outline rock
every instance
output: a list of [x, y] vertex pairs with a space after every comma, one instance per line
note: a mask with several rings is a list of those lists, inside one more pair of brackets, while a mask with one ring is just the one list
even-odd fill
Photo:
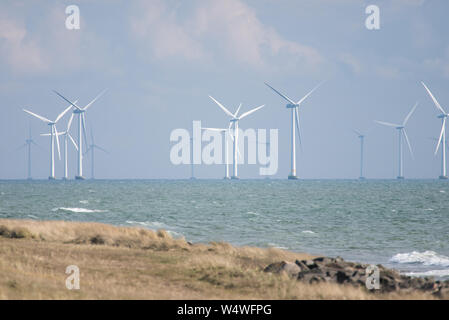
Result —
[[301, 271], [301, 268], [295, 263], [288, 262], [284, 261], [280, 262], [271, 264], [264, 269], [264, 272], [269, 272], [278, 274], [284, 272], [288, 275], [292, 277], [297, 277], [298, 273], [302, 272]]
[[[369, 265], [344, 261], [341, 257], [334, 258], [324, 257], [319, 257], [312, 260], [297, 260], [293, 263], [284, 261], [271, 264], [264, 269], [265, 272], [278, 273], [285, 273], [299, 281], [311, 284], [323, 282], [354, 285], [352, 286], [366, 288], [366, 280], [367, 278], [366, 269]], [[383, 293], [397, 291], [409, 292], [416, 290], [429, 293], [438, 297], [449, 298], [449, 280], [442, 282], [436, 281], [432, 278], [419, 278], [402, 275], [397, 271], [392, 269], [388, 269], [381, 265], [378, 265], [380, 276], [379, 280], [380, 290], [368, 290], [374, 293], [379, 292]]]

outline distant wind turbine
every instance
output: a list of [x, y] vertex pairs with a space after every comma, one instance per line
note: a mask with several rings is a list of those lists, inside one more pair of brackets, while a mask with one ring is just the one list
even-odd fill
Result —
[[211, 96], [209, 96], [227, 115], [231, 117], [230, 123], [228, 129], [229, 131], [233, 124], [234, 130], [233, 138], [231, 134], [231, 138], [233, 139], [233, 156], [234, 160], [233, 165], [233, 175], [230, 179], [238, 179], [238, 156], [239, 152], [238, 147], [238, 133], [239, 121], [244, 118], [260, 109], [264, 107], [264, 105], [257, 107], [238, 116], [238, 114], [242, 105], [240, 105], [235, 113], [233, 114], [219, 102]]
[[51, 137], [50, 158], [50, 174], [49, 179], [54, 181], [55, 177], [54, 156], [54, 141], [56, 137], [56, 140], [58, 153], [58, 157], [60, 160], [60, 147], [59, 143], [58, 132], [56, 128], [56, 124], [72, 107], [72, 105], [69, 105], [64, 111], [60, 113], [54, 121], [52, 121], [42, 116], [36, 114], [28, 110], [24, 109], [22, 110], [33, 116], [43, 121], [49, 125], [50, 127], [50, 132], [49, 136]]
[[82, 137], [83, 133], [87, 143], [86, 125], [85, 114], [88, 108], [99, 98], [106, 92], [106, 88], [90, 102], [86, 106], [82, 107], [78, 106], [75, 101], [73, 102], [66, 98], [55, 90], [54, 91], [57, 95], [69, 103], [75, 108], [73, 113], [78, 115], [78, 172], [74, 179], [80, 180], [84, 180], [83, 173], [83, 166], [82, 162], [83, 158], [82, 147]]
[[394, 127], [398, 130], [399, 142], [399, 173], [397, 177], [397, 179], [404, 179], [403, 172], [403, 160], [402, 141], [402, 137], [403, 135], [405, 139], [409, 148], [412, 158], [414, 157], [411, 145], [406, 132], [405, 127], [408, 121], [418, 105], [418, 103], [416, 103], [409, 113], [407, 115], [402, 124], [396, 124], [380, 121], [375, 120], [375, 122], [379, 123], [379, 124], [387, 126]]
[[17, 149], [20, 149], [27, 148], [27, 178], [28, 180], [32, 180], [32, 166], [31, 147], [33, 145], [38, 147], [40, 146], [36, 144], [32, 138], [31, 131], [31, 127], [30, 125], [29, 131], [29, 135], [27, 139], [25, 140], [25, 144], [24, 144]]
[[356, 130], [353, 130], [353, 132], [357, 135], [360, 140], [360, 174], [359, 178], [360, 180], [364, 180], [365, 179], [364, 174], [364, 143], [365, 135]]
[[[78, 147], [72, 136], [71, 136], [69, 132], [74, 115], [73, 112], [68, 122], [67, 129], [63, 132], [59, 132], [58, 135], [64, 136], [64, 175], [63, 180], [67, 180], [69, 179], [68, 174], [68, 140], [70, 139], [76, 150], [78, 150]], [[51, 134], [41, 134], [41, 136], [48, 136]]]
[[94, 170], [94, 157], [95, 149], [97, 149], [104, 152], [104, 153], [108, 154], [110, 153], [101, 147], [95, 144], [94, 139], [93, 132], [91, 128], [91, 139], [92, 143], [89, 146], [85, 153], [86, 154], [90, 152], [91, 154], [91, 179], [95, 179]]
[[[442, 120], [442, 125], [440, 134], [438, 142], [436, 147], [435, 154], [436, 155], [441, 144], [442, 145], [446, 145], [446, 138], [445, 131], [446, 123], [446, 119], [449, 115], [441, 106], [429, 89], [424, 83], [425, 82], [421, 82], [424, 87], [433, 101], [434, 103], [437, 108], [441, 113], [438, 117]], [[443, 146], [441, 149], [441, 157], [442, 155], [441, 162], [441, 173], [439, 177], [439, 179], [448, 179], [446, 172], [446, 150]]]
[[225, 174], [224, 179], [230, 179], [229, 172], [229, 166], [228, 147], [228, 141], [229, 129], [215, 128], [201, 128], [204, 130], [219, 132], [224, 134], [225, 140], [224, 138], [225, 144]]
[[301, 99], [297, 102], [293, 101], [292, 99], [285, 95], [281, 93], [267, 83], [264, 84], [266, 85], [283, 98], [289, 103], [286, 106], [286, 108], [291, 109], [291, 170], [290, 174], [287, 178], [294, 180], [298, 179], [296, 171], [296, 159], [295, 126], [298, 132], [298, 137], [300, 148], [302, 143], [301, 140], [299, 120], [299, 108], [302, 102], [308, 98], [317, 88], [321, 86], [325, 82], [322, 82], [314, 88]]

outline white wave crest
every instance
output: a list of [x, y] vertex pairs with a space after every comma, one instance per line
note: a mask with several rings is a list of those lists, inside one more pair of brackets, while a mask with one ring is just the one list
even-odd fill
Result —
[[75, 208], [63, 207], [60, 207], [52, 209], [52, 211], [62, 211], [78, 213], [94, 213], [107, 212], [107, 210], [88, 209], [84, 208]]
[[305, 230], [303, 231], [302, 232], [302, 233], [307, 234], [316, 234], [316, 233], [310, 230]]
[[404, 274], [408, 276], [419, 277], [449, 277], [449, 269], [443, 269], [439, 270], [431, 270], [423, 272], [412, 272], [406, 273]]
[[414, 251], [410, 253], [400, 253], [393, 256], [390, 260], [391, 262], [400, 263], [416, 264], [420, 264], [428, 266], [432, 265], [437, 266], [445, 266], [443, 267], [449, 266], [449, 257], [442, 255], [440, 255], [433, 251], [428, 251], [420, 252]]

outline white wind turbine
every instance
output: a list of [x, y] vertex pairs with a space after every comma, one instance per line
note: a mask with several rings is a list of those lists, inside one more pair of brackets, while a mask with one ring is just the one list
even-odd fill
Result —
[[365, 178], [363, 173], [364, 173], [363, 166], [364, 168], [364, 143], [365, 135], [356, 130], [353, 130], [356, 135], [358, 135], [358, 137], [360, 140], [360, 174], [359, 178], [360, 180], [364, 180]]
[[260, 109], [264, 107], [264, 105], [257, 107], [238, 116], [238, 112], [239, 112], [242, 105], [239, 106], [235, 114], [233, 114], [219, 102], [211, 96], [209, 96], [227, 115], [231, 117], [230, 123], [228, 129], [229, 131], [233, 124], [234, 128], [234, 134], [230, 136], [233, 140], [233, 175], [230, 179], [238, 179], [238, 163], [237, 165], [239, 151], [238, 148], [238, 129], [239, 121], [244, 118]]
[[406, 132], [405, 127], [408, 121], [415, 110], [418, 104], [419, 103], [415, 103], [414, 107], [411, 110], [407, 115], [402, 124], [396, 124], [380, 121], [375, 120], [375, 123], [376, 122], [383, 125], [393, 127], [397, 129], [398, 130], [399, 142], [399, 173], [397, 177], [397, 179], [404, 179], [403, 172], [403, 162], [402, 141], [402, 137], [403, 135], [405, 139], [409, 148], [412, 157], [413, 159], [413, 153], [411, 145]]
[[37, 147], [41, 148], [40, 146], [36, 144], [34, 140], [32, 139], [31, 130], [31, 125], [29, 128], [29, 134], [28, 139], [25, 140], [25, 144], [24, 144], [17, 149], [27, 148], [27, 172], [28, 172], [27, 176], [27, 180], [32, 180], [32, 176], [31, 171], [32, 167], [31, 154], [31, 146], [33, 145]]
[[[436, 155], [440, 146], [441, 145], [445, 146], [446, 144], [445, 128], [446, 124], [446, 119], [449, 115], [441, 106], [428, 88], [423, 82], [421, 82], [431, 98], [437, 108], [441, 113], [438, 117], [438, 118], [442, 119], [442, 126], [439, 138], [435, 152], [435, 156]], [[438, 179], [448, 179], [446, 172], [446, 150], [443, 146], [442, 148], [441, 155], [442, 156], [441, 161], [441, 174]]]
[[[69, 179], [68, 174], [68, 140], [70, 139], [76, 150], [78, 150], [78, 147], [72, 136], [71, 136], [69, 132], [74, 115], [73, 112], [68, 122], [67, 128], [66, 131], [57, 133], [59, 134], [57, 135], [64, 136], [64, 175], [63, 180], [67, 180]], [[48, 136], [51, 134], [41, 134], [41, 136]]]
[[324, 83], [324, 81], [314, 88], [301, 99], [297, 102], [293, 101], [292, 99], [285, 95], [281, 93], [267, 83], [264, 84], [266, 85], [283, 98], [289, 103], [286, 106], [286, 108], [291, 109], [291, 171], [288, 179], [296, 180], [298, 178], [296, 174], [296, 159], [295, 130], [295, 126], [298, 131], [298, 137], [300, 146], [301, 148], [301, 140], [299, 120], [299, 108], [302, 102], [308, 98], [311, 94], [314, 91]]
[[100, 97], [107, 91], [105, 89], [89, 103], [83, 107], [76, 105], [76, 102], [72, 102], [56, 91], [54, 90], [55, 93], [67, 102], [71, 103], [71, 105], [75, 108], [73, 113], [78, 115], [78, 172], [74, 179], [80, 180], [84, 180], [83, 173], [83, 169], [82, 162], [83, 158], [82, 147], [82, 137], [83, 133], [86, 141], [87, 141], [85, 113], [90, 106]]
[[22, 110], [24, 111], [48, 124], [50, 127], [50, 132], [49, 136], [51, 137], [50, 158], [50, 174], [49, 179], [54, 181], [55, 177], [54, 156], [54, 141], [56, 137], [56, 140], [59, 160], [60, 158], [60, 147], [59, 143], [58, 132], [56, 128], [56, 124], [72, 107], [72, 105], [69, 105], [64, 111], [60, 113], [54, 121], [52, 121], [42, 116], [36, 114], [28, 110], [24, 109]]
[[97, 149], [104, 152], [105, 153], [109, 154], [110, 153], [101, 147], [95, 144], [94, 139], [93, 132], [91, 128], [91, 139], [92, 143], [89, 146], [85, 153], [87, 154], [87, 153], [91, 152], [91, 178], [92, 180], [95, 179], [94, 170], [94, 155], [95, 149]]
[[219, 132], [224, 134], [225, 140], [224, 138], [225, 144], [225, 174], [224, 179], [230, 179], [229, 170], [229, 164], [228, 147], [228, 143], [229, 143], [228, 139], [229, 133], [229, 129], [215, 128], [201, 128], [204, 130]]

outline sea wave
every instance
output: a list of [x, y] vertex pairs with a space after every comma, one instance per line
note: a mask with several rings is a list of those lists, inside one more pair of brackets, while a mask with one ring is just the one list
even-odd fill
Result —
[[181, 233], [171, 230], [170, 231], [171, 227], [161, 222], [153, 221], [154, 222], [146, 221], [136, 221], [128, 220], [124, 222], [135, 226], [139, 225], [149, 229], [162, 229], [166, 230], [168, 234], [175, 238], [175, 239], [184, 237], [185, 236]]
[[152, 221], [138, 221], [126, 220], [128, 221], [124, 221], [128, 224], [135, 225], [140, 225], [149, 228], [157, 228], [159, 229], [163, 228], [167, 228], [168, 226], [161, 222], [156, 221], [150, 222]]
[[305, 230], [300, 233], [307, 234], [316, 234], [316, 233], [310, 230]]
[[439, 270], [431, 270], [423, 272], [411, 272], [405, 273], [405, 275], [415, 277], [440, 277], [442, 278], [449, 277], [449, 269], [441, 269]]
[[57, 208], [52, 209], [52, 211], [61, 211], [79, 213], [94, 213], [107, 212], [107, 210], [99, 210], [95, 209], [79, 208], [59, 207]]
[[390, 260], [391, 262], [405, 264], [421, 264], [427, 266], [438, 266], [449, 267], [449, 257], [442, 255], [440, 255], [433, 251], [426, 251], [422, 252], [414, 251], [409, 253], [400, 253], [393, 256]]

